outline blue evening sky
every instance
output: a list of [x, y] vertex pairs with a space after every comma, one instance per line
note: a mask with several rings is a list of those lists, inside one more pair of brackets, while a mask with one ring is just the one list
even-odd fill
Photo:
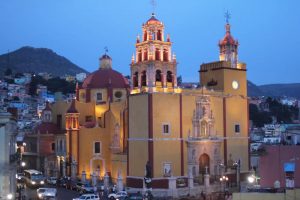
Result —
[[[228, 9], [232, 16], [230, 20], [232, 35], [240, 41], [239, 54], [239, 59], [247, 63], [248, 73], [248, 79], [257, 84], [300, 82], [300, 63], [298, 59], [300, 48], [300, 0], [294, 0], [161, 0], [157, 0], [155, 9], [156, 17], [165, 23], [166, 33], [169, 33], [173, 42], [173, 52], [177, 54], [178, 68], [178, 75], [182, 75], [184, 81], [198, 81], [198, 71], [201, 63], [214, 61], [218, 60], [218, 40], [224, 36], [224, 27], [225, 23], [224, 14]], [[8, 50], [13, 51], [23, 46], [43, 47], [48, 48], [65, 57], [81, 67], [91, 72], [98, 68], [98, 59], [104, 52], [105, 45], [109, 48], [109, 54], [113, 59], [113, 68], [119, 71], [125, 75], [129, 75], [129, 65], [132, 55], [135, 50], [135, 43], [137, 34], [141, 34], [141, 24], [149, 19], [152, 11], [151, 0], [20, 0], [0, 0], [0, 54], [7, 53]]]

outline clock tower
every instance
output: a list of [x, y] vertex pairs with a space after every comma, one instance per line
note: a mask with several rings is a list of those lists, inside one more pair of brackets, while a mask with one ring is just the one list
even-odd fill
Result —
[[219, 61], [202, 64], [200, 67], [200, 82], [201, 86], [214, 91], [222, 98], [222, 113], [223, 123], [222, 134], [224, 138], [224, 142], [222, 147], [224, 162], [225, 166], [230, 166], [233, 160], [234, 161], [240, 160], [242, 171], [247, 171], [249, 166], [249, 146], [248, 142], [249, 134], [248, 136], [249, 123], [248, 125], [249, 117], [247, 91], [246, 64], [239, 62], [238, 57], [238, 49], [239, 43], [231, 34], [231, 27], [227, 18], [227, 22], [225, 26], [226, 33], [222, 40], [219, 41]]
[[247, 96], [247, 87], [246, 68], [246, 64], [239, 62], [238, 57], [238, 50], [239, 42], [232, 37], [231, 32], [231, 27], [228, 21], [225, 26], [226, 31], [225, 35], [223, 39], [219, 41], [219, 61], [214, 62], [210, 63], [205, 63], [201, 65], [200, 70], [200, 80], [201, 86], [205, 86], [206, 88], [211, 89], [222, 92], [226, 94]]

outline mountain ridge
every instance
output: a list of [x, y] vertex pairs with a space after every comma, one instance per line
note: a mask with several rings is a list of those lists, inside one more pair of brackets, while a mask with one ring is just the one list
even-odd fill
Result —
[[[14, 72], [22, 72], [20, 73], [29, 72], [44, 72], [51, 73], [53, 76], [74, 75], [81, 72], [88, 73], [86, 70], [73, 63], [69, 60], [63, 56], [59, 55], [52, 50], [47, 48], [37, 48], [28, 46], [24, 46], [12, 52], [0, 55], [0, 77], [3, 77], [5, 71], [9, 68]], [[248, 92], [248, 96], [252, 97], [261, 96], [273, 96], [271, 97], [285, 96], [294, 97], [300, 99], [300, 83], [282, 83], [271, 84], [257, 85], [252, 82], [248, 80], [247, 83]], [[195, 83], [196, 85], [199, 83]]]
[[14, 72], [19, 72], [23, 73], [28, 72], [46, 72], [50, 73], [54, 76], [62, 76], [67, 74], [70, 75], [75, 75], [82, 72], [88, 73], [87, 71], [72, 62], [66, 58], [56, 53], [52, 50], [47, 48], [37, 48], [29, 46], [24, 46], [12, 52], [0, 55], [0, 76], [3, 76], [6, 69], [10, 68]]

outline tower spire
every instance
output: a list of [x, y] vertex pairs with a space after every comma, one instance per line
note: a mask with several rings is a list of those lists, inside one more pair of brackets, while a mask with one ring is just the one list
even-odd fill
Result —
[[230, 29], [229, 19], [231, 18], [231, 14], [227, 11], [226, 11], [224, 16], [225, 16], [226, 23], [225, 27], [226, 31], [224, 38], [219, 42], [220, 53], [219, 57], [221, 62], [222, 61], [229, 61], [231, 62], [231, 66], [232, 68], [236, 68], [237, 67], [238, 59], [238, 45], [239, 45], [238, 41], [233, 38], [231, 34]]

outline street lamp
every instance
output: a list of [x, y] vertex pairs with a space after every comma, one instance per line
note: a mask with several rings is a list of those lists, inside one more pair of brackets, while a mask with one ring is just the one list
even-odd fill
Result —
[[240, 159], [233, 164], [235, 166], [236, 170], [236, 179], [238, 191], [240, 192], [240, 171], [241, 163]]
[[221, 177], [220, 178], [221, 185], [223, 182], [224, 186], [223, 191], [225, 193], [226, 188], [227, 184], [227, 183], [229, 179], [227, 176], [224, 175]]
[[252, 175], [248, 177], [248, 182], [252, 184], [255, 182], [255, 178], [254, 175]]
[[24, 167], [26, 166], [26, 164], [23, 160], [23, 162], [21, 162], [21, 166]]
[[9, 199], [9, 200], [13, 198], [13, 195], [11, 193], [7, 195], [7, 199]]

